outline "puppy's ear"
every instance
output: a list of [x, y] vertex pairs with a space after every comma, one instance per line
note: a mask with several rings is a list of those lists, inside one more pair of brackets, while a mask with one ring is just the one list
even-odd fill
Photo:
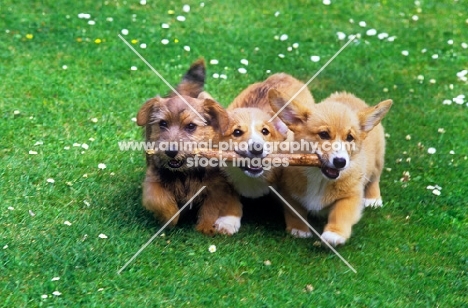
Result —
[[205, 112], [209, 115], [210, 119], [210, 125], [214, 127], [219, 133], [223, 134], [228, 129], [229, 125], [229, 117], [227, 112], [219, 103], [209, 98], [204, 100], [204, 108]]
[[[204, 59], [201, 58], [194, 62], [192, 64], [189, 69], [184, 75], [181, 81], [176, 88], [177, 92], [182, 95], [185, 95], [190, 97], [197, 98], [204, 88], [205, 81], [206, 75], [206, 71]], [[177, 95], [172, 91], [167, 97], [173, 97]]]
[[370, 131], [383, 119], [386, 114], [390, 109], [392, 105], [392, 100], [385, 100], [374, 106], [366, 108], [358, 113], [359, 120], [360, 122], [361, 130], [366, 133]]
[[[287, 126], [279, 117], [275, 117], [272, 121], [272, 123], [275, 128], [283, 137], [287, 137], [288, 130], [289, 130]], [[272, 116], [274, 115], [272, 114], [271, 114]]]
[[294, 131], [295, 126], [300, 125], [304, 125], [307, 121], [310, 115], [311, 111], [300, 103], [294, 100], [287, 104], [289, 100], [284, 94], [274, 89], [270, 89], [268, 93], [269, 102], [272, 109], [276, 114], [279, 110], [280, 112], [278, 116], [290, 129]]
[[137, 125], [142, 126], [148, 124], [151, 114], [160, 104], [160, 99], [161, 98], [157, 97], [151, 99], [144, 103], [142, 107], [140, 109], [137, 115]]
[[200, 99], [209, 99], [214, 100], [214, 98], [207, 92], [204, 91], [200, 93], [197, 98]]

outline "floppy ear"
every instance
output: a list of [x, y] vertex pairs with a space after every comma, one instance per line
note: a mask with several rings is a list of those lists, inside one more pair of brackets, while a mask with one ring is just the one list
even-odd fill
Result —
[[284, 94], [274, 89], [270, 89], [268, 93], [269, 101], [272, 109], [276, 114], [279, 110], [280, 112], [278, 116], [292, 131], [294, 126], [298, 125], [305, 124], [310, 115], [311, 111], [298, 102], [294, 100], [287, 104], [289, 100]]
[[204, 109], [206, 113], [210, 116], [210, 125], [212, 126], [222, 134], [228, 129], [229, 125], [229, 117], [227, 112], [220, 104], [213, 100], [209, 98], [204, 100]]
[[151, 114], [160, 103], [160, 99], [161, 98], [157, 97], [151, 99], [144, 103], [142, 107], [140, 109], [137, 115], [137, 125], [142, 126], [146, 125], [148, 122]]
[[372, 130], [375, 126], [379, 124], [389, 110], [392, 105], [392, 100], [386, 100], [381, 102], [375, 106], [366, 108], [358, 113], [359, 120], [360, 122], [361, 130], [366, 133]]

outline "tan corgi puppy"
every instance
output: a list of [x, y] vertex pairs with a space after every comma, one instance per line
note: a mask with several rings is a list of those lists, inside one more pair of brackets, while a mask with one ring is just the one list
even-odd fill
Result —
[[[210, 141], [217, 143], [222, 132], [227, 129], [228, 121], [227, 112], [203, 90], [205, 75], [205, 65], [203, 59], [193, 63], [176, 89], [181, 96], [171, 93], [166, 98], [156, 97], [149, 100], [142, 106], [137, 115], [137, 124], [145, 128], [146, 141], [159, 145], [161, 148], [146, 156], [147, 166], [146, 177], [143, 183], [143, 191], [142, 202], [144, 207], [153, 213], [155, 217], [163, 223], [168, 222], [179, 210], [189, 200], [204, 186], [207, 187], [192, 201], [198, 211], [197, 231], [210, 235], [217, 233], [232, 234], [239, 230], [242, 208], [236, 192], [228, 182], [223, 172], [217, 167], [208, 167], [190, 166], [188, 162], [191, 154], [190, 149], [185, 148], [184, 144], [196, 144]], [[174, 226], [179, 221], [177, 216], [170, 225]], [[182, 148], [170, 146], [163, 149], [163, 145], [172, 144]]]
[[[294, 141], [307, 141], [310, 145], [309, 151], [318, 154], [322, 164], [322, 168], [302, 167], [289, 167], [284, 170], [279, 189], [284, 198], [305, 218], [309, 212], [329, 215], [321, 238], [332, 245], [344, 244], [351, 234], [352, 226], [359, 221], [364, 204], [382, 205], [379, 182], [384, 163], [385, 140], [383, 128], [380, 122], [389, 110], [392, 104], [391, 100], [384, 101], [370, 108], [365, 102], [351, 94], [345, 93], [336, 93], [315, 106], [305, 106], [297, 99], [286, 105], [288, 97], [277, 91], [271, 89], [269, 96], [272, 109], [276, 111], [283, 109], [279, 116], [294, 133]], [[311, 233], [306, 224], [295, 215], [289, 208], [285, 206], [285, 218], [288, 232], [299, 237], [310, 237]]]
[[[268, 92], [271, 88], [282, 92], [286, 96], [290, 98], [297, 94], [297, 99], [308, 104], [314, 104], [314, 99], [304, 83], [285, 73], [279, 73], [271, 76], [262, 82], [252, 84], [239, 94], [228, 107], [229, 125], [221, 140], [238, 146], [233, 148], [241, 157], [250, 159], [246, 164], [229, 166], [225, 170], [230, 180], [241, 196], [252, 198], [257, 198], [269, 193], [268, 186], [277, 181], [279, 175], [275, 166], [266, 164], [267, 158], [261, 165], [260, 160], [274, 151], [273, 143], [285, 141], [288, 135], [288, 127], [277, 117], [272, 120], [273, 112], [269, 103]], [[290, 130], [289, 137], [293, 138]]]

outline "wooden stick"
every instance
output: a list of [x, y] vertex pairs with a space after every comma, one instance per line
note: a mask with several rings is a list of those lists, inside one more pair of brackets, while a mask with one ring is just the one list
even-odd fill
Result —
[[[274, 160], [283, 162], [283, 159], [288, 162], [288, 166], [301, 166], [320, 167], [321, 163], [317, 155], [318, 154], [299, 154], [274, 153], [267, 155], [264, 159]], [[215, 159], [220, 158], [225, 159], [225, 161], [230, 162], [244, 158], [233, 151], [226, 151], [204, 150], [195, 150], [192, 155], [199, 155], [208, 158], [208, 159], [215, 158]], [[149, 155], [155, 154], [155, 150], [148, 150], [145, 152]]]

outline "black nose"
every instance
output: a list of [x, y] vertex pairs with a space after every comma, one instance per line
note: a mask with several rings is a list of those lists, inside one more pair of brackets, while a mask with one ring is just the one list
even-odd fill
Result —
[[178, 151], [176, 150], [167, 150], [166, 149], [165, 154], [168, 156], [172, 158], [176, 158], [175, 157], [178, 153]]
[[333, 165], [337, 168], [342, 168], [346, 166], [346, 162], [347, 162], [345, 158], [334, 158], [333, 161]]
[[250, 147], [250, 152], [254, 155], [259, 155], [263, 154], [263, 145], [259, 143], [252, 143]]

